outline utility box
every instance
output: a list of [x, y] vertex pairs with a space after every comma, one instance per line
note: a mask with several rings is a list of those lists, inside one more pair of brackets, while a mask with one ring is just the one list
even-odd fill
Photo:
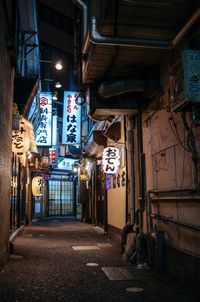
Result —
[[195, 50], [186, 49], [181, 52], [179, 57], [172, 64], [170, 79], [170, 107], [172, 111], [177, 111], [181, 110], [183, 106], [189, 105], [193, 105], [200, 104], [200, 50]]

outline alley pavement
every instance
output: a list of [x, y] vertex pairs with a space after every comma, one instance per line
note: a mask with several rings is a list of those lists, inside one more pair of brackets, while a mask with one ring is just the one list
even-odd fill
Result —
[[82, 301], [87, 302], [118, 302], [126, 302], [130, 301], [139, 302], [193, 302], [200, 301], [200, 293], [184, 284], [166, 275], [159, 275], [151, 270], [139, 270], [133, 265], [123, 260], [120, 251], [120, 244], [110, 240], [100, 229], [79, 221], [60, 218], [55, 218], [51, 219], [44, 219], [36, 221], [30, 226], [25, 228], [24, 232], [14, 241], [14, 252], [8, 263], [0, 273], [0, 302], [44, 301], [49, 302], [53, 301], [74, 302]]

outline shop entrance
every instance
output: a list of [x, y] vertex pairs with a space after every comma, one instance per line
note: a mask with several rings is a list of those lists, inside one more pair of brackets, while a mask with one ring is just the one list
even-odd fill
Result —
[[47, 210], [49, 216], [75, 216], [76, 214], [76, 202], [75, 187], [75, 183], [74, 181], [70, 181], [59, 179], [51, 179], [53, 180], [49, 180], [49, 194]]

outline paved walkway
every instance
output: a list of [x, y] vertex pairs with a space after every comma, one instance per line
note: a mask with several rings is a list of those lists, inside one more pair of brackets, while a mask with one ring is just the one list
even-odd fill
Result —
[[[108, 237], [99, 232], [90, 225], [80, 222], [61, 219], [43, 219], [26, 228], [22, 235], [18, 237], [15, 241], [14, 255], [12, 255], [8, 264], [0, 274], [0, 302], [44, 301], [48, 302], [55, 301], [72, 302], [81, 301], [88, 302], [92, 301], [99, 302], [121, 301], [126, 302], [130, 301], [141, 302], [155, 302], [159, 301], [166, 302], [200, 302], [200, 295], [193, 290], [187, 288], [182, 284], [166, 276], [159, 276], [150, 271], [141, 271], [122, 260], [119, 246], [115, 243], [111, 242]], [[128, 292], [126, 288], [131, 288], [135, 290], [141, 289], [141, 292]], [[124, 279], [128, 278], [128, 280], [111, 280], [108, 278], [114, 279]], [[109, 273], [109, 277], [105, 273]]]

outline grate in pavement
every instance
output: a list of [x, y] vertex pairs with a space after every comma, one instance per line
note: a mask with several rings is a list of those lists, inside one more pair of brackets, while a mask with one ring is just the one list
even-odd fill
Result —
[[97, 246], [101, 247], [99, 248], [105, 248], [113, 246], [109, 243], [98, 243]]
[[97, 246], [72, 246], [72, 249], [75, 250], [94, 250], [101, 249]]
[[110, 280], [119, 280], [117, 281], [126, 280], [134, 280], [135, 278], [133, 274], [127, 269], [129, 268], [123, 267], [102, 267], [102, 269], [103, 271]]

